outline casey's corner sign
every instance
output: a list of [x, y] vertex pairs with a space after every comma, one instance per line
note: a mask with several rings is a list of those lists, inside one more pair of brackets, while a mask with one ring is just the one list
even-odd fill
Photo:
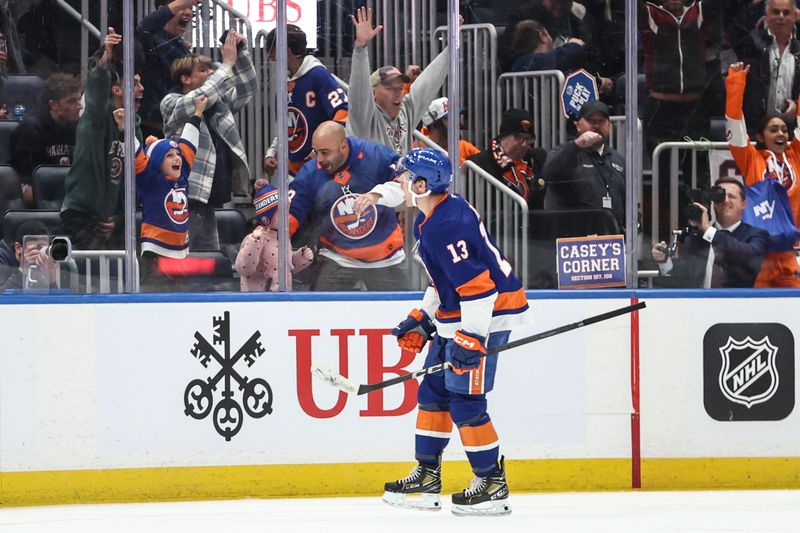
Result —
[[[260, 31], [270, 32], [276, 25], [278, 0], [225, 0], [226, 4], [240, 13], [251, 22], [254, 35]], [[317, 48], [317, 0], [286, 0], [287, 23], [298, 25], [306, 33], [308, 48]], [[226, 29], [222, 28], [220, 33]]]
[[624, 235], [608, 235], [602, 236], [560, 238], [556, 240], [558, 279], [559, 289], [624, 287], [626, 283]]

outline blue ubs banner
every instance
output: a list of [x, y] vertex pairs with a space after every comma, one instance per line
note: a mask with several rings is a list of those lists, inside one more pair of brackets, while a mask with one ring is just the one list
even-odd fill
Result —
[[558, 278], [558, 285], [560, 289], [623, 287], [626, 283], [625, 248], [623, 235], [562, 238], [556, 239]]

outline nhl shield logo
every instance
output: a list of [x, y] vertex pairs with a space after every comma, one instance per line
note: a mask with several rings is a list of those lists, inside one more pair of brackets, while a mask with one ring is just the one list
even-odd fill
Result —
[[793, 411], [795, 400], [795, 346], [793, 334], [785, 324], [774, 323], [717, 323], [708, 328], [703, 338], [703, 403], [706, 413], [715, 420], [722, 422], [758, 421], [772, 421], [785, 419]]
[[779, 349], [771, 343], [767, 336], [756, 342], [749, 336], [740, 342], [729, 336], [726, 345], [719, 348], [719, 352], [722, 358], [722, 365], [719, 376], [719, 385], [724, 396], [733, 402], [745, 405], [748, 409], [754, 405], [768, 401], [777, 391], [779, 384], [779, 376], [776, 366], [776, 359]]

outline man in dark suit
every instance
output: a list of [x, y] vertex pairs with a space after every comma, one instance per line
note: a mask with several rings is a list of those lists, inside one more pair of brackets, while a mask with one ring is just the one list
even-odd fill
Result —
[[701, 211], [700, 219], [688, 222], [698, 230], [687, 235], [679, 257], [674, 261], [665, 254], [666, 245], [663, 241], [653, 246], [652, 255], [659, 265], [662, 275], [668, 276], [683, 287], [739, 288], [752, 287], [767, 250], [769, 235], [766, 231], [742, 222], [742, 214], [745, 208], [745, 193], [743, 185], [733, 178], [719, 178], [715, 184], [726, 191], [726, 201], [713, 204], [717, 222], [711, 225], [708, 209], [700, 203], [694, 203]]

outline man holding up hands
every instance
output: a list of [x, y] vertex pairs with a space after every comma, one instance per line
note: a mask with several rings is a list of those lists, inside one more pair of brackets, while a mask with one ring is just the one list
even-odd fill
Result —
[[[114, 114], [115, 110], [120, 113], [124, 105], [124, 94], [120, 77], [111, 63], [114, 47], [122, 43], [122, 36], [109, 26], [101, 56], [88, 75], [85, 88], [85, 110], [78, 123], [73, 161], [65, 181], [65, 197], [61, 214], [63, 225], [75, 248], [92, 250], [122, 247], [121, 234], [122, 226], [120, 192], [124, 170], [124, 134], [118, 129]], [[134, 108], [137, 112], [144, 91], [139, 75], [134, 74]], [[141, 140], [137, 117], [136, 137]]]

